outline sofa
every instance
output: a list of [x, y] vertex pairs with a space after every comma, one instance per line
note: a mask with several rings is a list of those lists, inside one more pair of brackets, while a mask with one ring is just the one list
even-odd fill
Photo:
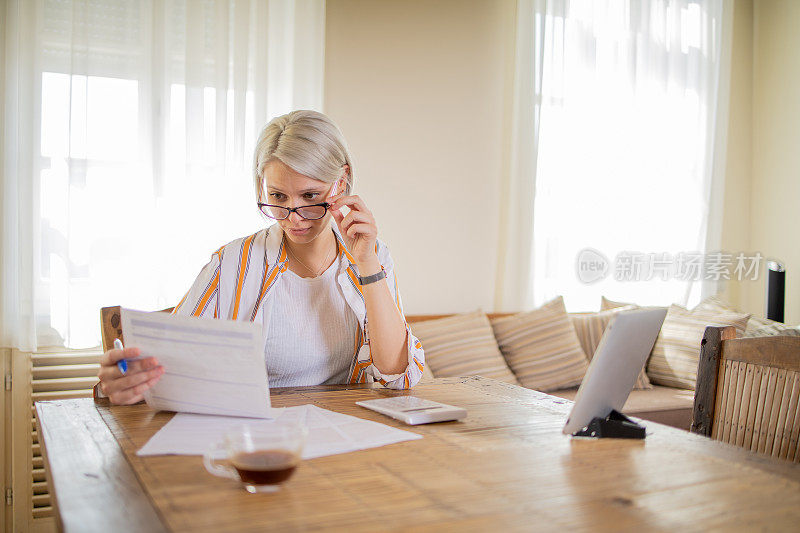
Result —
[[[534, 310], [521, 313], [484, 313], [480, 311], [449, 315], [412, 315], [405, 317], [425, 348], [427, 364], [424, 379], [466, 375], [480, 375], [535, 389], [569, 400], [575, 399], [579, 384], [607, 326], [618, 312], [639, 308], [635, 305], [602, 298], [600, 311], [593, 313], [567, 313], [560, 297]], [[736, 328], [738, 336], [785, 335], [800, 335], [800, 326], [793, 327], [740, 312], [717, 295], [705, 300], [691, 310], [677, 305], [670, 305], [653, 350], [623, 408], [624, 414], [686, 430], [691, 427], [698, 356], [703, 334], [707, 325], [730, 325]]]

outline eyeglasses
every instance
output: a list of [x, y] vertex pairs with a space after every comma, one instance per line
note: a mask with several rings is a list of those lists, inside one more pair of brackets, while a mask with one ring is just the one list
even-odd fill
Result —
[[289, 208], [258, 202], [259, 208], [264, 215], [275, 220], [284, 220], [288, 218], [292, 212], [296, 213], [302, 218], [308, 220], [317, 220], [324, 217], [331, 204], [325, 203], [315, 204], [293, 208]]

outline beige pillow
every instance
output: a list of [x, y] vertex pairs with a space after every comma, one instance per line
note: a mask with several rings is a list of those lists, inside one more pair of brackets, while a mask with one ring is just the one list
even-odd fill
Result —
[[752, 322], [752, 317], [748, 323], [748, 328], [742, 337], [782, 336], [800, 336], [800, 325], [798, 326], [792, 327], [782, 323], [773, 321], [773, 324], [767, 324], [763, 326], [751, 329], [750, 330], [750, 325]]
[[[636, 306], [623, 306], [595, 313], [573, 314], [569, 315], [582, 348], [586, 356], [588, 361], [591, 361], [606, 328], [616, 314], [623, 311], [636, 309]], [[651, 389], [652, 387], [643, 367], [634, 385], [634, 389]]]
[[618, 302], [607, 299], [605, 296], [601, 296], [601, 303], [600, 310], [605, 311], [617, 308], [629, 306], [636, 304], [628, 303]]
[[535, 310], [493, 320], [492, 325], [500, 349], [509, 366], [523, 386], [542, 391], [549, 391], [579, 385], [587, 369], [586, 358], [565, 308], [562, 297], [558, 297]]
[[662, 309], [666, 310], [668, 308], [665, 306], [641, 306], [637, 304], [621, 302], [614, 301], [610, 300], [603, 296], [601, 296], [601, 305], [600, 310], [603, 311], [620, 308], [621, 307], [633, 306], [634, 308], [651, 309]]
[[487, 316], [481, 311], [439, 319], [413, 323], [413, 333], [422, 343], [425, 353], [426, 365], [436, 377], [478, 375], [518, 385], [518, 381], [507, 365], [500, 352]]
[[694, 390], [701, 342], [706, 327], [710, 325], [730, 325], [736, 328], [737, 336], [741, 336], [751, 315], [724, 311], [697, 309], [690, 311], [680, 306], [672, 304], [669, 308], [646, 369], [651, 383]]
[[[749, 320], [746, 329], [746, 333], [754, 333], [759, 330], [767, 328], [772, 329], [777, 329], [792, 328], [789, 325], [781, 322], [753, 315]], [[752, 336], [758, 336], [757, 334]]]
[[[790, 326], [780, 322], [752, 315], [748, 321], [744, 336], [762, 336], [781, 329], [790, 328]], [[693, 309], [698, 310], [724, 311], [736, 313], [742, 313], [719, 295], [714, 295], [703, 300]], [[764, 330], [760, 333], [755, 333], [759, 330]]]
[[706, 310], [719, 311], [740, 312], [733, 307], [730, 303], [719, 295], [715, 295], [706, 298], [699, 303], [693, 310]]

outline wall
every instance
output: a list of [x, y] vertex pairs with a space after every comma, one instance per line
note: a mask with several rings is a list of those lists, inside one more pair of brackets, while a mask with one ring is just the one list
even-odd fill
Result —
[[[795, 0], [759, 0], [754, 2], [753, 99], [753, 172], [751, 206], [751, 246], [768, 256], [780, 259], [786, 265], [786, 322], [793, 324], [800, 323], [800, 31], [800, 3]], [[753, 311], [764, 311], [764, 291], [762, 287], [750, 287], [750, 306]]]
[[356, 189], [376, 216], [381, 237], [391, 246], [407, 313], [441, 313], [472, 310], [481, 307], [490, 312], [494, 301], [501, 177], [508, 157], [508, 112], [512, 92], [516, 3], [512, 0], [490, 1], [383, 1], [328, 0], [326, 11], [325, 110], [344, 131], [354, 158]]
[[[753, 29], [753, 0], [736, 0], [734, 7], [733, 32], [731, 56], [731, 71], [726, 160], [726, 175], [724, 193], [724, 208], [721, 241], [721, 248], [732, 253], [750, 252], [750, 230], [751, 220], [750, 211], [752, 172], [752, 139]], [[733, 280], [726, 288], [723, 295], [738, 309], [750, 308], [748, 287], [752, 284], [759, 285], [762, 281], [749, 282]]]
[[[765, 257], [779, 259], [787, 267], [785, 321], [791, 324], [800, 323], [800, 152], [800, 38], [800, 2], [793, 0], [736, 0], [734, 24], [734, 46], [732, 60], [731, 101], [723, 242], [723, 248], [734, 251], [747, 250], [761, 252]], [[763, 316], [765, 311], [765, 274], [757, 280], [730, 284], [729, 298], [743, 310]]]

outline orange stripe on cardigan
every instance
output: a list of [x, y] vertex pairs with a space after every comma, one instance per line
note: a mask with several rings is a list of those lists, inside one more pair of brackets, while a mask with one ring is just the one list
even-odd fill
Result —
[[267, 275], [269, 271], [269, 267], [267, 259], [267, 255], [265, 251], [263, 262], [262, 278], [258, 296], [257, 297], [250, 320], [251, 322], [254, 321], [264, 295]]
[[[337, 248], [337, 255], [345, 254], [345, 256], [352, 265], [356, 263], [353, 257], [345, 247], [343, 242], [341, 242], [337, 236], [336, 240]], [[348, 267], [346, 271], [352, 282], [357, 291], [363, 299], [363, 294], [360, 283], [357, 278], [352, 271], [352, 267]]]
[[217, 269], [209, 287], [208, 287], [200, 301], [197, 307], [192, 314], [192, 316], [200, 316], [206, 306], [209, 299], [213, 293], [217, 291], [219, 282], [219, 269]]
[[401, 316], [403, 313], [403, 308], [400, 304], [400, 292], [397, 288], [397, 272], [393, 272], [394, 276], [394, 302], [396, 306], [397, 304], [397, 310], [400, 311]]
[[360, 362], [355, 364], [353, 373], [351, 376], [350, 383], [363, 383], [365, 380], [365, 371], [372, 363], [370, 360], [365, 362]]
[[[176, 314], [185, 301], [191, 292], [191, 288], [183, 297], [177, 305], [173, 309], [170, 314]], [[218, 272], [221, 265], [221, 253], [224, 247], [224, 245], [212, 254], [212, 257], [217, 254], [220, 265], [216, 272]], [[194, 315], [194, 311], [192, 314]], [[212, 292], [213, 294], [213, 289]]]
[[179, 309], [183, 304], [188, 296], [190, 291], [187, 291], [187, 292], [179, 302], [173, 309], [170, 314], [176, 314]]
[[248, 237], [244, 240], [240, 249], [239, 263], [237, 271], [237, 275], [233, 314], [232, 319], [237, 320], [242, 289], [249, 266], [251, 246], [255, 234]]
[[352, 282], [357, 291], [363, 299], [363, 293], [360, 282], [353, 272], [350, 266], [346, 270], [346, 271]]
[[399, 291], [397, 280], [397, 276], [396, 272], [393, 272], [394, 280], [395, 296], [395, 300], [396, 306], [404, 322], [407, 332], [407, 336], [409, 330], [407, 321], [406, 321], [400, 300]]
[[397, 276], [396, 272], [393, 272], [394, 277], [395, 299], [396, 306], [399, 311], [400, 311], [401, 315], [403, 315], [403, 311], [402, 306], [400, 301], [398, 285], [397, 280]]
[[362, 362], [356, 362], [356, 366], [358, 367], [358, 383], [366, 383], [366, 369], [373, 364], [373, 360], [371, 350], [371, 346], [368, 341], [366, 344], [369, 350], [369, 357], [368, 361]]
[[[264, 272], [262, 278], [262, 282], [259, 295], [256, 301], [256, 303], [251, 320], [255, 320], [255, 315], [263, 300], [267, 292], [272, 285], [279, 272], [284, 272], [287, 267], [279, 268], [274, 268], [268, 279], [264, 280], [269, 269], [269, 268], [265, 257], [264, 266]], [[285, 246], [282, 245], [280, 254], [278, 260], [278, 264], [283, 263], [286, 259], [286, 251]]]
[[362, 344], [362, 334], [361, 329], [359, 326], [357, 329], [357, 333], [354, 344], [353, 367], [353, 371], [350, 378], [350, 383], [356, 383], [357, 378], [358, 364], [358, 355], [360, 348]]

